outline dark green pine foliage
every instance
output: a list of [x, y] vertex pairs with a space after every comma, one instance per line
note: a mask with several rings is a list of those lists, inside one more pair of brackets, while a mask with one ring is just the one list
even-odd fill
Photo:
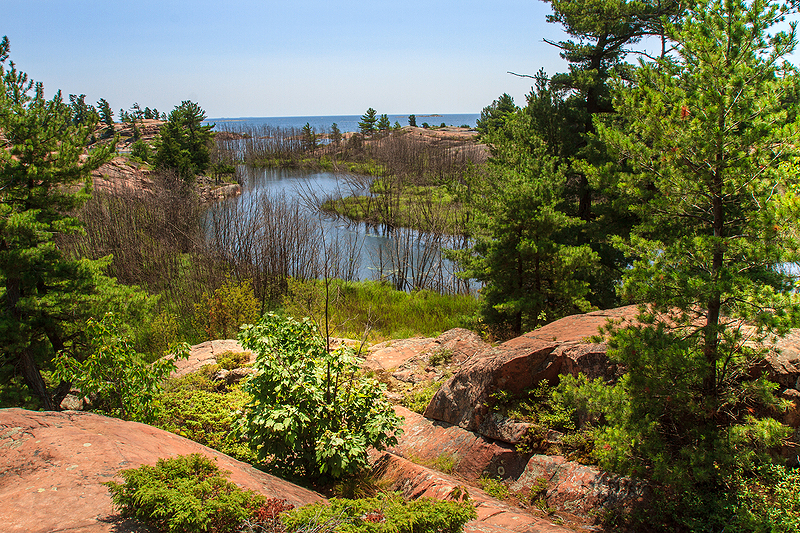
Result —
[[310, 126], [310, 123], [307, 122], [303, 127], [301, 131], [303, 147], [305, 151], [311, 151], [315, 150], [318, 146], [318, 137], [316, 133], [315, 129]]
[[[800, 207], [797, 159], [798, 128], [788, 119], [782, 102], [795, 83], [796, 71], [781, 62], [795, 47], [794, 27], [787, 33], [769, 33], [785, 14], [785, 8], [763, 1], [713, 0], [692, 8], [678, 26], [668, 27], [669, 37], [677, 43], [676, 55], [640, 67], [632, 88], [622, 81], [616, 86], [614, 105], [619, 118], [599, 127], [600, 138], [635, 170], [620, 180], [642, 219], [628, 240], [619, 239], [619, 246], [636, 260], [624, 276], [623, 295], [649, 304], [640, 317], [644, 325], [616, 329], [609, 354], [628, 368], [628, 376], [616, 386], [617, 405], [606, 404], [600, 412], [609, 423], [600, 433], [596, 450], [604, 465], [618, 471], [651, 477], [686, 496], [675, 513], [692, 531], [726, 530], [741, 495], [731, 489], [737, 476], [753, 477], [757, 465], [772, 462], [767, 452], [785, 438], [789, 430], [774, 419], [784, 405], [775, 396], [777, 386], [761, 376], [766, 352], [760, 344], [786, 332], [798, 319], [798, 300], [793, 280], [785, 265], [798, 262], [797, 223]], [[598, 398], [597, 389], [583, 395]], [[787, 529], [764, 527], [764, 531]]]
[[7, 64], [9, 45], [5, 37], [0, 45], [0, 200], [0, 340], [0, 388], [7, 392], [22, 380], [45, 409], [54, 409], [70, 388], [67, 382], [52, 388], [44, 380], [40, 371], [60, 351], [70, 354], [80, 354], [83, 336], [81, 325], [85, 323], [90, 302], [96, 301], [100, 262], [65, 258], [56, 244], [55, 237], [81, 232], [81, 227], [77, 219], [69, 215], [90, 196], [90, 173], [110, 157], [111, 147], [100, 147], [86, 154], [85, 148], [92, 133], [87, 126], [73, 121], [74, 114], [58, 93], [51, 101], [44, 98], [42, 85], [34, 83], [11, 62]]
[[502, 128], [507, 116], [513, 113], [518, 109], [512, 97], [505, 92], [489, 106], [485, 107], [481, 112], [481, 116], [477, 121], [477, 129], [480, 134], [487, 134]]
[[378, 119], [376, 110], [370, 107], [365, 114], [361, 116], [361, 121], [359, 121], [359, 129], [361, 134], [366, 135], [370, 135], [374, 134], [377, 130], [377, 125]]
[[576, 233], [585, 222], [565, 214], [563, 207], [566, 178], [559, 166], [559, 159], [547, 153], [548, 147], [534, 129], [530, 115], [521, 110], [506, 115], [502, 127], [489, 131], [484, 140], [493, 147], [487, 174], [474, 178], [468, 187], [468, 199], [473, 218], [471, 229], [474, 244], [470, 249], [451, 253], [463, 269], [462, 275], [485, 283], [481, 291], [481, 318], [489, 327], [509, 330], [514, 336], [566, 315], [588, 310], [589, 285], [585, 280], [587, 272], [594, 268], [597, 258], [588, 245], [576, 245]]
[[383, 133], [389, 131], [392, 126], [387, 114], [382, 114], [379, 119], [377, 126], [378, 130]]
[[198, 174], [202, 174], [209, 167], [211, 159], [211, 146], [213, 139], [213, 124], [201, 124], [206, 117], [205, 113], [199, 105], [190, 101], [184, 101], [169, 114], [166, 122], [162, 127], [156, 142], [156, 150], [154, 161], [157, 167], [175, 171], [184, 181], [192, 182]]

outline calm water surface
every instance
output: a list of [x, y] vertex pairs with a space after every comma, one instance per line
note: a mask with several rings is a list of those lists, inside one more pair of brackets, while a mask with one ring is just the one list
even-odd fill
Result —
[[[367, 190], [359, 190], [347, 175], [328, 172], [275, 168], [263, 169], [239, 166], [238, 177], [243, 185], [243, 191], [240, 196], [224, 200], [211, 207], [212, 212], [221, 213], [227, 210], [235, 211], [239, 217], [251, 217], [258, 216], [252, 207], [258, 205], [262, 198], [266, 197], [296, 204], [310, 222], [321, 229], [327, 244], [337, 240], [350, 250], [358, 250], [356, 277], [361, 280], [386, 279], [405, 289], [422, 288], [414, 285], [430, 283], [430, 287], [447, 292], [456, 291], [461, 283], [455, 280], [453, 264], [442, 257], [441, 246], [450, 246], [450, 242], [434, 241], [430, 236], [406, 229], [389, 230], [385, 227], [355, 222], [321, 212], [318, 207], [321, 202], [330, 197], [343, 196], [354, 194], [368, 194]], [[368, 183], [368, 179], [360, 179], [358, 183]]]

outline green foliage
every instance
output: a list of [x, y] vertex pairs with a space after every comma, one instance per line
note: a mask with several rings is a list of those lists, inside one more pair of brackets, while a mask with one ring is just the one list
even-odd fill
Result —
[[153, 423], [157, 427], [185, 437], [240, 460], [253, 464], [257, 459], [256, 455], [239, 432], [239, 420], [244, 406], [252, 399], [237, 385], [223, 392], [213, 391], [214, 385], [209, 379], [199, 373], [186, 376], [167, 385], [164, 392], [157, 397], [158, 414]]
[[387, 114], [382, 114], [379, 119], [377, 123], [377, 129], [381, 132], [386, 132], [390, 130], [392, 126]]
[[428, 363], [432, 366], [446, 365], [450, 363], [454, 355], [452, 350], [445, 348], [441, 348], [430, 355], [428, 359]]
[[502, 129], [492, 130], [485, 140], [493, 145], [489, 171], [485, 176], [476, 175], [464, 192], [472, 214], [473, 245], [470, 249], [454, 251], [450, 254], [463, 268], [462, 276], [486, 283], [481, 292], [481, 319], [490, 326], [507, 325], [514, 336], [533, 329], [546, 322], [589, 309], [589, 287], [585, 275], [595, 267], [598, 257], [589, 246], [577, 244], [577, 230], [584, 224], [579, 218], [567, 215], [563, 208], [566, 178], [557, 158], [548, 155], [546, 145], [531, 127], [530, 117], [521, 111], [507, 115]]
[[225, 283], [211, 294], [204, 294], [203, 304], [195, 304], [196, 317], [200, 326], [205, 332], [208, 339], [227, 339], [235, 337], [241, 325], [256, 322], [260, 313], [260, 303], [256, 298], [251, 284], [249, 280], [237, 282], [229, 277]]
[[[788, 121], [782, 98], [793, 90], [795, 70], [779, 62], [795, 47], [794, 30], [768, 35], [787, 9], [774, 3], [720, 0], [693, 6], [679, 25], [667, 27], [667, 35], [676, 42], [676, 55], [640, 67], [633, 87], [621, 81], [614, 87], [617, 116], [597, 125], [599, 137], [632, 170], [619, 181], [641, 220], [629, 239], [617, 239], [618, 246], [636, 260], [625, 273], [621, 293], [634, 301], [644, 301], [637, 326], [610, 326], [609, 357], [627, 367], [628, 374], [612, 387], [583, 379], [564, 386], [596, 423], [594, 454], [605, 468], [650, 478], [667, 486], [664, 530], [682, 527], [695, 531], [752, 530], [771, 529], [772, 516], [753, 499], [759, 493], [777, 507], [793, 505], [792, 501], [763, 491], [764, 472], [782, 472], [772, 461], [769, 450], [781, 445], [790, 431], [774, 418], [787, 404], [775, 397], [776, 387], [762, 373], [766, 349], [760, 348], [795, 324], [799, 309], [792, 278], [783, 266], [797, 262], [798, 179], [781, 161], [796, 155], [797, 125]], [[656, 523], [655, 513], [643, 520]]]
[[478, 486], [493, 498], [500, 500], [504, 500], [510, 497], [511, 493], [507, 485], [502, 480], [486, 476], [482, 476], [477, 481]]
[[118, 473], [125, 481], [121, 484], [113, 481], [104, 483], [109, 489], [113, 503], [126, 516], [134, 517], [163, 531], [182, 533], [215, 532], [234, 532], [265, 503], [265, 498], [251, 491], [245, 491], [227, 480], [228, 472], [220, 471], [215, 462], [200, 453], [168, 459], [159, 459], [155, 466], [144, 465], [135, 469], [122, 470]]
[[[100, 409], [113, 416], [143, 422], [151, 422], [157, 415], [155, 397], [160, 391], [164, 381], [175, 368], [175, 359], [161, 359], [149, 364], [131, 348], [130, 344], [119, 335], [114, 315], [108, 312], [100, 322], [90, 318], [86, 327], [93, 351], [84, 361], [78, 361], [63, 352], [56, 355], [54, 362], [54, 379], [69, 382], [85, 395], [97, 395]], [[188, 358], [188, 344], [173, 348], [176, 358]]]
[[[800, 202], [796, 198], [797, 176], [787, 175], [778, 163], [793, 151], [798, 127], [787, 123], [779, 96], [787, 91], [793, 71], [779, 65], [780, 58], [794, 49], [794, 33], [766, 36], [769, 29], [783, 18], [784, 8], [764, 2], [744, 3], [733, 1], [712, 1], [689, 11], [681, 25], [667, 29], [677, 44], [678, 56], [639, 68], [636, 88], [618, 85], [614, 104], [628, 124], [607, 124], [599, 128], [600, 137], [635, 168], [621, 183], [637, 199], [642, 220], [631, 239], [618, 244], [637, 260], [626, 273], [622, 292], [632, 299], [653, 303], [640, 317], [646, 325], [616, 329], [610, 347], [610, 356], [628, 367], [629, 377], [622, 385], [631, 402], [629, 413], [604, 434], [614, 453], [603, 461], [625, 471], [646, 472], [656, 479], [713, 485], [737, 462], [751, 462], [787, 433], [770, 415], [781, 409], [772, 385], [755, 370], [765, 355], [756, 342], [784, 333], [797, 315], [798, 304], [789, 275], [779, 266], [798, 261], [798, 246], [793, 231]], [[744, 330], [744, 320], [755, 328]]]
[[336, 478], [359, 471], [367, 465], [366, 454], [368, 448], [382, 449], [395, 443], [400, 421], [383, 394], [383, 388], [375, 381], [360, 376], [358, 362], [350, 348], [343, 346], [329, 352], [316, 327], [308, 320], [299, 321], [269, 313], [256, 325], [244, 328], [239, 336], [242, 346], [256, 354], [256, 373], [244, 387], [254, 398], [247, 406], [245, 431], [262, 459], [271, 461], [269, 466], [279, 471], [312, 478], [322, 475]]
[[132, 144], [131, 149], [131, 156], [140, 160], [143, 162], [148, 162], [151, 157], [151, 148], [146, 142], [141, 139], [139, 139]]
[[396, 495], [380, 495], [374, 498], [354, 500], [332, 498], [327, 504], [323, 503], [308, 505], [285, 514], [284, 522], [290, 532], [310, 522], [323, 523], [332, 520], [342, 520], [335, 530], [342, 533], [411, 533], [420, 532], [461, 533], [466, 522], [477, 517], [475, 509], [469, 501], [462, 502], [438, 500], [422, 498], [406, 502]]
[[362, 135], [371, 135], [375, 133], [378, 120], [376, 110], [370, 107], [364, 115], [363, 114], [359, 123], [359, 130]]
[[235, 368], [239, 368], [249, 363], [250, 355], [248, 352], [241, 352], [225, 351], [216, 357], [217, 363], [223, 369], [231, 370]]
[[432, 463], [433, 468], [447, 474], [452, 474], [458, 466], [460, 460], [457, 455], [449, 453], [442, 453], [437, 456]]
[[492, 104], [486, 107], [481, 111], [481, 115], [477, 122], [477, 130], [483, 135], [491, 133], [503, 129], [507, 118], [517, 112], [519, 108], [516, 105], [512, 97], [505, 92], [498, 100], [494, 100]]
[[45, 409], [55, 409], [69, 389], [69, 383], [58, 383], [53, 390], [43, 379], [40, 370], [48, 367], [56, 352], [63, 352], [79, 359], [85, 355], [85, 337], [80, 327], [92, 313], [102, 275], [103, 262], [66, 258], [55, 239], [82, 232], [80, 222], [70, 214], [90, 197], [90, 173], [111, 156], [110, 147], [99, 147], [86, 154], [85, 149], [92, 133], [86, 123], [75, 124], [72, 111], [58, 93], [50, 100], [45, 100], [43, 86], [30, 80], [11, 63], [7, 65], [9, 42], [5, 37], [0, 43], [0, 127], [4, 147], [0, 151], [0, 336], [3, 340], [0, 355], [1, 382], [4, 386], [20, 383], [19, 376]]
[[113, 130], [114, 121], [113, 118], [114, 113], [111, 108], [109, 103], [102, 97], [97, 103], [97, 107], [100, 117], [100, 121], [104, 124], [109, 127]]
[[422, 386], [414, 389], [405, 394], [401, 401], [402, 405], [412, 411], [421, 414], [425, 411], [435, 393], [441, 388], [442, 381], [430, 381], [422, 384]]
[[205, 113], [199, 105], [190, 101], [184, 101], [169, 114], [167, 121], [162, 127], [156, 142], [156, 151], [154, 155], [154, 162], [157, 167], [174, 170], [185, 181], [192, 182], [197, 174], [202, 174], [208, 167], [210, 163], [210, 151], [213, 138], [213, 124], [203, 125], [202, 122], [205, 118]]
[[316, 133], [315, 129], [310, 126], [310, 123], [307, 122], [303, 127], [301, 131], [303, 147], [305, 151], [311, 151], [315, 150], [318, 146], [318, 137]]
[[415, 113], [408, 116], [408, 125], [412, 127], [416, 127], [417, 126]]
[[[389, 284], [373, 281], [348, 282], [340, 280], [330, 280], [330, 312], [331, 335], [350, 338], [362, 338], [368, 330], [367, 341], [376, 342], [391, 339], [404, 338], [416, 335], [435, 336], [449, 329], [468, 326], [477, 306], [476, 298], [468, 295], [444, 295], [429, 291], [404, 292], [393, 289]], [[324, 320], [325, 287], [323, 281], [290, 279], [288, 283], [288, 292], [282, 305], [287, 314], [298, 316], [311, 316], [318, 324]]]
[[333, 123], [331, 127], [331, 131], [330, 138], [333, 144], [338, 147], [341, 142], [342, 138], [342, 134], [339, 128], [337, 123]]

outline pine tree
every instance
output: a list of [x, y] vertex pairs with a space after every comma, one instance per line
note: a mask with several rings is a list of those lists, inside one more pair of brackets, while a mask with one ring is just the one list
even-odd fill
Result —
[[311, 124], [307, 122], [302, 129], [302, 139], [304, 150], [309, 151], [315, 150], [318, 146], [318, 138], [316, 133], [314, 129], [309, 125]]
[[800, 204], [797, 173], [785, 166], [797, 154], [798, 128], [787, 121], [781, 98], [791, 89], [796, 73], [780, 61], [795, 47], [794, 29], [769, 36], [770, 29], [781, 20], [786, 9], [764, 1], [711, 0], [692, 9], [680, 24], [669, 28], [669, 35], [677, 44], [677, 54], [640, 67], [633, 87], [618, 83], [614, 104], [620, 118], [598, 128], [601, 139], [635, 168], [620, 184], [637, 200], [641, 221], [630, 240], [619, 243], [636, 261], [625, 274], [623, 292], [628, 298], [649, 304], [640, 318], [644, 325], [616, 330], [609, 353], [628, 367], [628, 377], [619, 386], [626, 400], [623, 409], [606, 417], [615, 422], [605, 429], [598, 450], [606, 465], [693, 491], [695, 499], [707, 505], [710, 498], [721, 498], [732, 471], [768, 460], [764, 450], [779, 443], [787, 431], [769, 415], [781, 405], [773, 394], [775, 387], [757, 371], [765, 356], [758, 343], [786, 332], [799, 312], [792, 280], [783, 265], [800, 260], [795, 234]]
[[377, 118], [377, 114], [376, 110], [370, 107], [364, 115], [362, 115], [361, 120], [359, 124], [360, 133], [364, 135], [371, 135], [376, 132]]
[[391, 123], [387, 114], [382, 114], [379, 119], [377, 126], [378, 130], [383, 133], [389, 131], [391, 128]]
[[199, 105], [190, 101], [183, 101], [180, 106], [176, 106], [161, 129], [156, 144], [156, 151], [154, 160], [157, 167], [174, 170], [186, 181], [193, 181], [196, 175], [202, 173], [208, 168], [211, 158], [210, 151], [213, 138], [213, 124], [203, 125], [202, 122], [205, 118], [205, 113]]
[[86, 124], [74, 122], [71, 110], [58, 93], [50, 100], [45, 99], [42, 85], [28, 80], [27, 75], [16, 70], [13, 62], [7, 64], [9, 45], [5, 37], [0, 44], [0, 138], [4, 146], [0, 150], [0, 340], [0, 385], [7, 391], [20, 376], [45, 409], [55, 409], [69, 389], [69, 383], [60, 383], [54, 390], [45, 382], [40, 371], [59, 352], [75, 355], [81, 353], [83, 334], [81, 325], [85, 323], [91, 302], [96, 296], [101, 263], [64, 257], [54, 241], [55, 237], [82, 231], [78, 222], [70, 213], [88, 198], [91, 184], [90, 173], [111, 156], [111, 147], [98, 147], [87, 154], [85, 148], [91, 133]]
[[597, 258], [588, 245], [576, 245], [575, 233], [585, 223], [564, 213], [563, 207], [566, 179], [557, 158], [547, 154], [547, 146], [533, 129], [530, 115], [522, 110], [505, 115], [502, 126], [490, 130], [483, 139], [493, 148], [487, 175], [473, 178], [466, 200], [474, 217], [471, 227], [473, 245], [468, 250], [450, 253], [463, 268], [462, 276], [484, 282], [481, 292], [481, 313], [483, 321], [494, 329], [508, 328], [512, 334], [518, 335], [566, 315], [588, 310], [589, 285], [582, 278], [595, 266]]
[[331, 140], [334, 145], [338, 147], [342, 139], [342, 135], [337, 123], [333, 123], [331, 127]]

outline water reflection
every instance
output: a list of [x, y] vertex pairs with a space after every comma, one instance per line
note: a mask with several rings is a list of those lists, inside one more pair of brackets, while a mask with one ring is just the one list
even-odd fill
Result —
[[469, 286], [455, 276], [455, 265], [442, 256], [442, 248], [455, 247], [455, 239], [446, 235], [435, 235], [402, 228], [390, 228], [359, 223], [322, 212], [319, 207], [326, 199], [355, 194], [367, 194], [368, 177], [294, 169], [263, 169], [241, 166], [238, 170], [243, 187], [242, 195], [218, 202], [208, 210], [208, 234], [211, 246], [234, 264], [250, 264], [263, 276], [289, 276], [303, 278], [318, 278], [325, 275], [350, 280], [387, 280], [400, 290], [429, 289], [448, 293], [468, 291]]

